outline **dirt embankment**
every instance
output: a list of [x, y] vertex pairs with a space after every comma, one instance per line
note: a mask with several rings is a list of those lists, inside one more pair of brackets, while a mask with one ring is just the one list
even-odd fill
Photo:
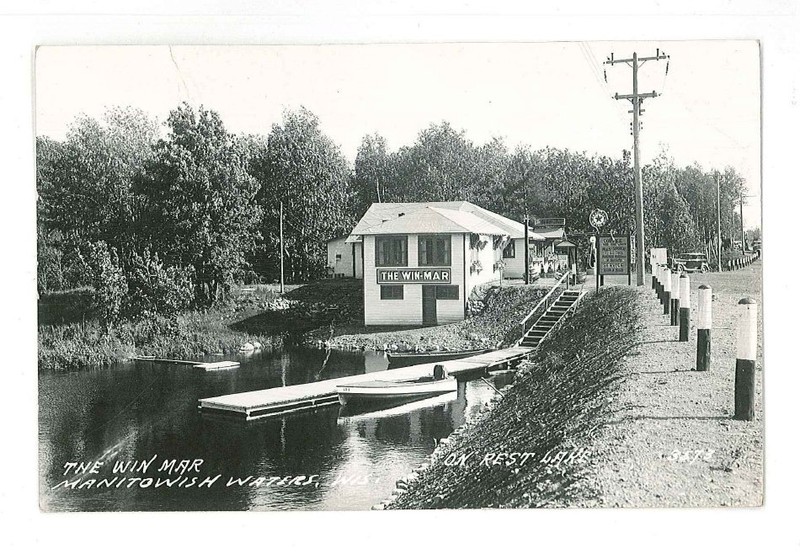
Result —
[[530, 507], [567, 505], [578, 481], [591, 458], [587, 451], [597, 435], [596, 429], [602, 424], [606, 406], [616, 391], [624, 356], [631, 347], [640, 316], [634, 289], [610, 288], [587, 297], [574, 316], [544, 342], [528, 364], [519, 371], [517, 381], [505, 390], [503, 396], [473, 423], [466, 425], [435, 450], [431, 467], [417, 473], [418, 478], [390, 504], [389, 508]]
[[541, 346], [528, 365], [519, 371], [517, 380], [477, 419], [458, 430], [434, 452], [431, 462], [404, 479], [385, 506], [394, 508], [757, 506], [763, 501], [762, 323], [759, 312], [759, 357], [756, 368], [755, 421], [733, 421], [733, 398], [735, 377], [737, 301], [744, 296], [761, 297], [761, 263], [739, 271], [692, 276], [692, 316], [697, 314], [696, 286], [704, 282], [714, 289], [711, 371], [695, 372], [696, 330], [693, 326], [688, 343], [678, 341], [678, 328], [670, 325], [650, 288], [608, 287], [586, 298], [580, 310]]

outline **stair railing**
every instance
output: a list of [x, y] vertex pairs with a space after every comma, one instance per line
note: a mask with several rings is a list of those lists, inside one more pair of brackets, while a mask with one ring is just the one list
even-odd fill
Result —
[[573, 314], [583, 298], [587, 294], [582, 290], [576, 299], [569, 308], [569, 309], [562, 314], [558, 319], [550, 328], [539, 340], [540, 345], [552, 332], [556, 330], [561, 323], [565, 320], [567, 316]]
[[535, 322], [534, 316], [539, 317], [535, 315], [540, 309], [544, 308], [543, 314], [550, 305], [547, 301], [551, 300], [556, 292], [557, 290], [559, 296], [566, 288], [563, 281], [567, 280], [567, 286], [569, 283], [568, 279], [571, 275], [571, 271], [568, 271], [562, 276], [550, 290], [525, 317], [520, 323], [521, 331], [520, 340], [524, 337]]

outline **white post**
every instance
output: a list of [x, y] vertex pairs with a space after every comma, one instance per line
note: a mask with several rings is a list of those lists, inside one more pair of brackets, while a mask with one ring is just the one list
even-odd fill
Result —
[[670, 324], [674, 326], [678, 326], [678, 315], [680, 291], [680, 274], [676, 271], [671, 273], [671, 289], [670, 312]]
[[654, 272], [655, 280], [655, 288], [657, 297], [661, 302], [662, 298], [662, 290], [663, 286], [662, 275], [662, 267], [660, 263], [656, 263], [653, 268]]
[[697, 326], [698, 330], [696, 368], [697, 371], [706, 371], [710, 369], [711, 359], [711, 340], [712, 318], [712, 288], [707, 285], [701, 285], [698, 289], [698, 313]]
[[690, 319], [690, 279], [687, 273], [683, 272], [680, 276], [679, 283], [680, 283], [679, 312], [679, 341], [689, 341]]
[[737, 356], [735, 374], [735, 406], [734, 419], [752, 421], [754, 419], [755, 365], [757, 350], [757, 302], [751, 298], [744, 298], [739, 301], [740, 312], [737, 330]]
[[663, 273], [663, 278], [664, 282], [663, 289], [663, 302], [664, 308], [663, 312], [666, 316], [670, 314], [670, 305], [672, 285], [671, 284], [671, 272], [665, 266]]

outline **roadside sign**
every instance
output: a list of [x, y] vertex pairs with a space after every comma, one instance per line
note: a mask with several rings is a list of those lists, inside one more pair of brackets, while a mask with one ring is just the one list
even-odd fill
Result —
[[597, 250], [598, 256], [598, 275], [630, 275], [630, 269], [631, 256], [630, 245], [630, 235], [597, 235], [598, 246]]

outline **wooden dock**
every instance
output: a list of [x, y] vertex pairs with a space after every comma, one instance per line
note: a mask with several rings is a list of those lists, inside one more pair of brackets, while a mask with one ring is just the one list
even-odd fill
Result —
[[[236, 416], [249, 420], [270, 416], [280, 415], [296, 411], [315, 408], [338, 403], [338, 397], [335, 390], [338, 385], [350, 382], [378, 380], [391, 381], [411, 379], [426, 375], [432, 375], [435, 363], [426, 363], [406, 367], [321, 381], [312, 383], [281, 387], [200, 399], [199, 406], [201, 410]], [[535, 349], [516, 346], [504, 349], [460, 359], [441, 362], [449, 374], [456, 376], [467, 373], [486, 372], [494, 369], [505, 368], [521, 360]]]
[[172, 364], [192, 366], [193, 369], [212, 370], [229, 369], [239, 367], [241, 363], [237, 361], [229, 361], [207, 362], [192, 361], [173, 359], [158, 358], [146, 356], [136, 356], [133, 360], [141, 362], [148, 362], [162, 364]]

